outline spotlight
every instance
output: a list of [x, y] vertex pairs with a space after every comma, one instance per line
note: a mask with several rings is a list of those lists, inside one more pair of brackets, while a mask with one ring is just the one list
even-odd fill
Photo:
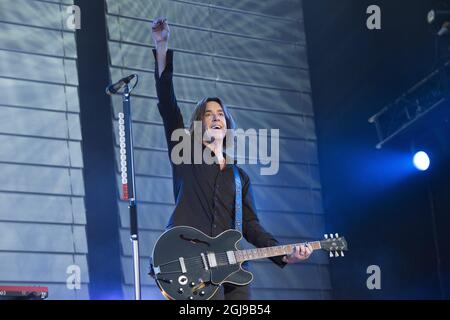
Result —
[[426, 152], [422, 151], [418, 151], [420, 152], [416, 152], [413, 158], [413, 163], [417, 170], [424, 171], [428, 169], [430, 164], [430, 160], [429, 157]]

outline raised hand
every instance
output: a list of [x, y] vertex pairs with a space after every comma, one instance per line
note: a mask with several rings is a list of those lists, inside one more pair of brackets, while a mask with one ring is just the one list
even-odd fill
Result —
[[167, 43], [168, 41], [169, 36], [170, 32], [168, 23], [166, 18], [155, 18], [152, 24], [152, 37], [156, 45], [163, 43]]

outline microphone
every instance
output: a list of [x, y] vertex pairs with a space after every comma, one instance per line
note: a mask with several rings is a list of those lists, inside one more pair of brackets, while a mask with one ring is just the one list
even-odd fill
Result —
[[450, 30], [449, 31], [450, 22], [446, 21], [447, 22], [444, 22], [442, 26], [438, 32], [437, 33], [438, 36], [442, 36], [448, 34]]
[[108, 95], [110, 95], [114, 94], [124, 86], [124, 85], [129, 83], [132, 79], [136, 77], [136, 74], [132, 74], [128, 76], [121, 79], [117, 82], [110, 85], [105, 90]]

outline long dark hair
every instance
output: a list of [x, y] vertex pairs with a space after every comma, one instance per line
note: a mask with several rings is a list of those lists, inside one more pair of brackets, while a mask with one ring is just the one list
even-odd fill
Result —
[[[207, 103], [211, 101], [219, 103], [224, 113], [226, 122], [227, 129], [235, 129], [236, 127], [234, 120], [231, 114], [227, 108], [219, 97], [205, 97], [198, 102], [191, 116], [189, 128], [189, 132], [193, 138], [194, 134], [194, 121], [202, 121], [205, 113]], [[226, 137], [225, 136], [223, 143], [224, 149], [226, 146]], [[203, 131], [202, 134], [203, 137]]]

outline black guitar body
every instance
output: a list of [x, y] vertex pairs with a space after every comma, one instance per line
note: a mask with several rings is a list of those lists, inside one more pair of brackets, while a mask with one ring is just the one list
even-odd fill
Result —
[[238, 250], [237, 245], [243, 236], [236, 230], [227, 230], [216, 237], [212, 238], [192, 227], [180, 226], [168, 230], [162, 234], [155, 245], [153, 253], [153, 268], [155, 275], [155, 280], [166, 298], [178, 300], [203, 300], [211, 298], [219, 288], [222, 283], [232, 283], [238, 285], [245, 285], [252, 281], [253, 275], [249, 272], [242, 269], [241, 263], [234, 262], [229, 253]]

